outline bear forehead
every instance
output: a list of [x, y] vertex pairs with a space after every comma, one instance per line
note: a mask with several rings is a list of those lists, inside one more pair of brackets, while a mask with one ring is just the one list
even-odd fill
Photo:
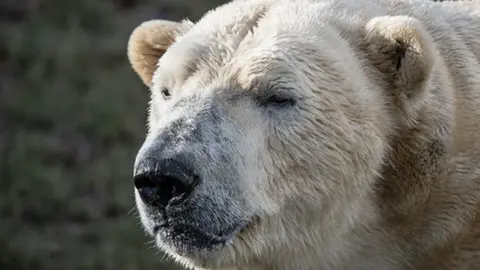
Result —
[[[278, 2], [274, 4], [270, 1], [239, 1], [236, 5], [221, 7], [207, 14], [186, 33], [180, 36], [159, 61], [158, 68], [153, 83], [170, 84], [183, 84], [187, 79], [196, 87], [209, 84], [216, 79], [226, 80], [230, 79], [237, 83], [243, 84], [244, 88], [250, 88], [251, 84], [258, 83], [258, 79], [269, 81], [279, 76], [283, 77], [285, 81], [289, 75], [293, 78], [299, 66], [309, 67], [313, 61], [318, 65], [314, 68], [325, 70], [333, 70], [331, 63], [342, 61], [333, 58], [344, 57], [337, 52], [342, 50], [341, 37], [329, 24], [332, 18], [330, 14], [319, 17], [319, 10], [330, 10], [326, 2], [316, 3], [312, 6], [299, 5], [292, 1], [284, 1], [283, 5]], [[234, 12], [232, 16], [225, 16], [225, 14]]]

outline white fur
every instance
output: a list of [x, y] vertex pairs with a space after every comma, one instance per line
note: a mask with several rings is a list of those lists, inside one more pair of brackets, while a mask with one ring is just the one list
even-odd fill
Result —
[[[165, 86], [176, 96], [200, 95], [203, 100], [215, 100], [227, 112], [224, 116], [232, 125], [224, 126], [221, 132], [232, 138], [238, 150], [242, 191], [248, 202], [237, 213], [259, 216], [259, 220], [245, 232], [239, 233], [227, 247], [211, 253], [181, 256], [167, 247], [161, 247], [184, 265], [197, 269], [227, 267], [238, 269], [390, 269], [474, 269], [480, 265], [480, 221], [477, 216], [480, 199], [479, 152], [480, 124], [480, 2], [458, 3], [435, 3], [424, 1], [380, 0], [275, 0], [236, 0], [208, 13], [198, 23], [154, 21], [136, 28], [130, 40], [129, 55], [132, 67], [152, 90], [150, 137], [164, 122], [165, 107], [159, 93]], [[262, 112], [249, 98], [255, 98], [271, 87], [298, 97], [298, 106], [290, 111]], [[145, 37], [157, 32], [163, 46], [150, 46]], [[227, 96], [243, 96], [236, 104], [229, 103]], [[149, 54], [158, 65], [145, 64]], [[167, 42], [161, 35], [176, 38]], [[212, 196], [222, 196], [212, 191]]]

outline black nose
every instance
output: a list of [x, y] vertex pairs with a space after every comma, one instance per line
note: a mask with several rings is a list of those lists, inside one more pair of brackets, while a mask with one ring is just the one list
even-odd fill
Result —
[[143, 202], [150, 206], [165, 207], [170, 204], [175, 204], [180, 203], [185, 200], [198, 184], [199, 177], [183, 162], [173, 159], [156, 160], [156, 159], [147, 158], [138, 165], [134, 177], [134, 184]]

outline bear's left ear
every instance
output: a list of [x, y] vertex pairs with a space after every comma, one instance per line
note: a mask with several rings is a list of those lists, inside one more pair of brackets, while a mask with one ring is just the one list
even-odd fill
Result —
[[395, 93], [396, 98], [404, 102], [408, 100], [424, 94], [425, 90], [425, 84], [430, 76], [434, 63], [434, 47], [433, 38], [426, 30], [421, 22], [414, 18], [406, 16], [382, 16], [371, 19], [365, 26], [365, 39], [368, 57], [379, 71]]

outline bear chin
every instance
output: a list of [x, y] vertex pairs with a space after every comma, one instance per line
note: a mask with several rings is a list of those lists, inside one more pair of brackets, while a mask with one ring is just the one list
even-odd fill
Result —
[[232, 243], [234, 238], [239, 234], [244, 232], [249, 226], [245, 221], [231, 226], [232, 229], [227, 231], [223, 231], [216, 234], [213, 234], [200, 230], [196, 227], [187, 223], [176, 223], [156, 225], [153, 229], [157, 244], [161, 250], [163, 246], [167, 246], [178, 254], [183, 256], [194, 255], [201, 253], [218, 251], [227, 245]]
[[253, 226], [253, 222], [249, 222], [239, 226], [231, 232], [224, 232], [218, 235], [211, 235], [198, 230], [194, 227], [185, 225], [183, 227], [176, 225], [175, 228], [167, 226], [159, 226], [154, 228], [154, 237], [157, 248], [166, 254], [185, 266], [198, 269], [198, 267], [208, 269], [222, 267], [235, 267], [234, 262], [230, 257], [224, 255], [232, 253], [228, 250], [233, 249], [235, 240], [243, 235], [248, 233]]
[[168, 213], [168, 211], [161, 213], [163, 211], [152, 213], [150, 209], [143, 212], [144, 222], [146, 228], [150, 235], [154, 237], [157, 245], [162, 250], [171, 253], [175, 253], [182, 256], [196, 256], [200, 254], [204, 254], [218, 251], [228, 245], [232, 244], [235, 238], [251, 231], [255, 224], [260, 219], [257, 217], [250, 219], [241, 219], [234, 221], [224, 229], [219, 231], [211, 229], [207, 231], [202, 229], [187, 216], [183, 215]]

